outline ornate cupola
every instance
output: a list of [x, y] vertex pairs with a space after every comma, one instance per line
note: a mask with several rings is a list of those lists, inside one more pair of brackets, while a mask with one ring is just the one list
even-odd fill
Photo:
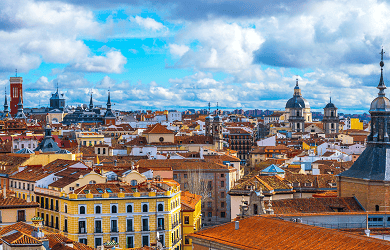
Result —
[[366, 148], [350, 168], [337, 176], [338, 180], [338, 191], [340, 197], [350, 197], [355, 196], [362, 205], [368, 211], [381, 211], [390, 205], [387, 195], [380, 195], [390, 193], [390, 144], [389, 140], [390, 102], [386, 96], [384, 91], [386, 88], [383, 78], [383, 68], [384, 64], [383, 59], [383, 47], [381, 53], [381, 74], [379, 83], [377, 87], [379, 90], [378, 96], [372, 102], [369, 111], [371, 115], [371, 131], [367, 139], [367, 143]]

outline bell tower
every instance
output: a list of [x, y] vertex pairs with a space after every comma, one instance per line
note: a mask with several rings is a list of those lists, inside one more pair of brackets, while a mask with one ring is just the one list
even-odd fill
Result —
[[14, 116], [18, 111], [18, 104], [20, 100], [23, 102], [23, 90], [22, 85], [23, 81], [22, 77], [18, 77], [16, 72], [16, 76], [14, 77], [10, 77], [10, 105], [11, 115]]

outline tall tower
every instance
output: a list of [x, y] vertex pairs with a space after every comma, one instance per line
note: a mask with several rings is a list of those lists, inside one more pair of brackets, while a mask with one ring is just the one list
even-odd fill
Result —
[[92, 111], [94, 106], [93, 104], [92, 91], [91, 92], [90, 100], [89, 107], [89, 111]]
[[211, 125], [213, 118], [211, 115], [210, 107], [210, 103], [208, 104], [209, 110], [209, 114], [205, 119], [205, 135], [208, 136], [212, 136], [212, 123]]
[[290, 124], [290, 126], [293, 132], [304, 132], [304, 125], [305, 121], [304, 112], [305, 104], [303, 100], [303, 98], [301, 98], [301, 91], [298, 84], [298, 79], [296, 79], [296, 85], [294, 89], [294, 93], [293, 98], [288, 101], [286, 108], [290, 109], [289, 110], [289, 118], [288, 120]]
[[366, 148], [350, 168], [337, 176], [338, 180], [338, 192], [340, 197], [350, 197], [355, 196], [365, 209], [367, 211], [387, 211], [390, 204], [388, 195], [390, 191], [390, 144], [389, 140], [390, 124], [390, 101], [385, 95], [384, 91], [386, 88], [383, 78], [383, 68], [384, 64], [383, 59], [383, 47], [381, 53], [381, 74], [379, 83], [377, 87], [379, 90], [378, 96], [372, 101], [369, 112], [371, 115], [371, 131], [367, 139], [367, 144]]
[[22, 85], [23, 81], [22, 77], [17, 77], [17, 75], [14, 77], [10, 77], [10, 103], [11, 115], [14, 116], [17, 112], [18, 110], [18, 106], [19, 100], [20, 98], [23, 103], [23, 92]]
[[212, 129], [213, 139], [216, 151], [217, 150], [223, 150], [223, 143], [222, 124], [222, 119], [219, 115], [219, 112], [218, 105], [217, 103], [217, 110], [216, 115], [213, 120], [212, 125]]
[[337, 108], [332, 102], [330, 97], [330, 102], [325, 106], [324, 111], [324, 116], [322, 121], [324, 126], [325, 134], [339, 133], [338, 127], [339, 125], [339, 118], [337, 112]]
[[110, 92], [108, 92], [108, 96], [107, 107], [106, 111], [103, 117], [104, 123], [104, 125], [115, 125], [116, 116], [113, 113], [111, 109]]
[[9, 108], [7, 98], [6, 88], [5, 90], [5, 96], [4, 107], [4, 111], [3, 116], [4, 118], [9, 117]]

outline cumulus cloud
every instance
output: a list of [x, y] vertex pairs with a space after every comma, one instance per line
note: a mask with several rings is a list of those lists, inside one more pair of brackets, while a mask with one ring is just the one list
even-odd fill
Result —
[[264, 38], [254, 28], [248, 27], [242, 27], [235, 23], [230, 24], [222, 21], [208, 21], [190, 25], [180, 34], [179, 39], [190, 42], [197, 41], [199, 42], [199, 46], [186, 52], [175, 65], [178, 67], [194, 67], [199, 69], [222, 70], [233, 70], [242, 69], [251, 65], [253, 58], [253, 52], [259, 49], [264, 40]]
[[175, 56], [179, 56], [180, 57], [184, 55], [188, 50], [189, 52], [189, 48], [188, 46], [181, 44], [183, 45], [173, 44], [169, 44], [170, 53]]
[[134, 19], [135, 22], [139, 25], [147, 29], [149, 29], [155, 31], [160, 30], [164, 28], [166, 27], [161, 23], [157, 21], [153, 19], [148, 17], [147, 18], [139, 17], [141, 16], [136, 16]]
[[87, 72], [92, 72], [115, 73], [122, 73], [124, 69], [124, 65], [127, 63], [127, 59], [123, 56], [121, 52], [113, 50], [109, 52], [104, 56], [94, 56], [85, 58], [76, 63], [70, 65], [68, 69], [73, 70]]

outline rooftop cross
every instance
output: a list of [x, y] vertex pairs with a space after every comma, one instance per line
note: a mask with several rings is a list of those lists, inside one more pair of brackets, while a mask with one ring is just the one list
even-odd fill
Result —
[[383, 68], [384, 64], [383, 60], [383, 56], [385, 52], [383, 50], [383, 46], [382, 49], [380, 53], [381, 55], [380, 68], [381, 66], [381, 74], [380, 81], [377, 88], [380, 90], [378, 94], [378, 96], [385, 96], [384, 89], [386, 89], [386, 87], [384, 83], [383, 76]]

